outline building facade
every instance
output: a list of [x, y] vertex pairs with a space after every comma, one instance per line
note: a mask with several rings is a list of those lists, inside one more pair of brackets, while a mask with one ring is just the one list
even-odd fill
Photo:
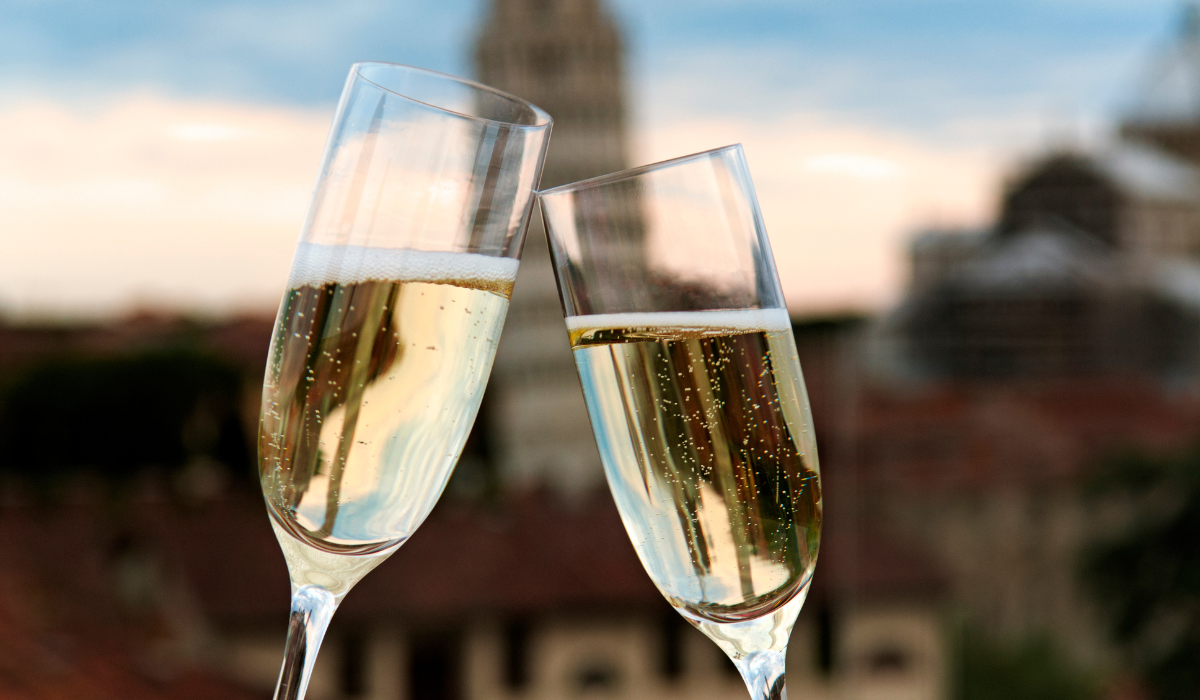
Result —
[[1050, 152], [1036, 159], [1007, 184], [995, 224], [984, 230], [926, 232], [911, 247], [912, 283], [902, 303], [872, 329], [848, 439], [861, 488], [857, 504], [874, 512], [878, 523], [919, 543], [948, 575], [950, 603], [960, 615], [1003, 641], [1051, 636], [1077, 665], [1111, 675], [1122, 663], [1108, 639], [1105, 619], [1080, 577], [1081, 552], [1109, 523], [1086, 499], [1083, 488], [1111, 455], [1133, 451], [1162, 456], [1189, 448], [1197, 436], [1200, 369], [1200, 13], [1191, 8], [1177, 37], [1154, 68], [1113, 144], [1092, 152]]

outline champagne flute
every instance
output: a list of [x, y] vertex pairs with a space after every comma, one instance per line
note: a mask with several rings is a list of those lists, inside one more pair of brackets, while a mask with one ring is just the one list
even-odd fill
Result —
[[810, 584], [819, 544], [822, 504], [812, 419], [787, 312], [741, 146], [736, 145], [539, 192], [573, 352], [606, 476], [626, 529], [647, 572], [671, 605], [719, 646], [735, 662], [754, 700], [784, 699], [785, 646]]
[[336, 114], [272, 338], [264, 386], [259, 435], [260, 477], [271, 523], [285, 555], [291, 580], [292, 602], [285, 656], [274, 698], [302, 699], [323, 637], [335, 609], [353, 585], [406, 541], [429, 513], [446, 484], [477, 414], [500, 334], [551, 126], [549, 115], [526, 102], [473, 82], [416, 68], [384, 63], [359, 63], [352, 66]]

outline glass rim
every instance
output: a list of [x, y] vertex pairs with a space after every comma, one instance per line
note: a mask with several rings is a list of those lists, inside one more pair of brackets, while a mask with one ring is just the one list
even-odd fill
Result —
[[[473, 80], [442, 72], [406, 64], [382, 61], [360, 61], [352, 64], [351, 69], [356, 77], [388, 93], [412, 102], [441, 112], [477, 122], [503, 125], [511, 128], [532, 130], [548, 128], [554, 120], [549, 113], [525, 99]], [[475, 90], [493, 94], [518, 104], [530, 110], [537, 120], [532, 124], [521, 124], [514, 122], [483, 117], [465, 113], [418, 99], [382, 85], [364, 75], [361, 69], [368, 66], [379, 66], [421, 74], [461, 84]]]
[[653, 171], [681, 164], [688, 161], [699, 159], [727, 151], [742, 151], [742, 143], [735, 143], [644, 165], [602, 175], [537, 191], [537, 196], [555, 195], [570, 191], [585, 189], [635, 177]]

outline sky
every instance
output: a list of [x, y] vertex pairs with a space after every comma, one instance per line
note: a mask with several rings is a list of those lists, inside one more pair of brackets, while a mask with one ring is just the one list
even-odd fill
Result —
[[[0, 318], [110, 316], [147, 308], [215, 315], [271, 311], [280, 297], [333, 110], [350, 62], [367, 59], [402, 62], [469, 76], [471, 46], [491, 0], [242, 0], [105, 0], [0, 0]], [[1131, 106], [1154, 58], [1174, 34], [1183, 6], [1169, 0], [608, 0], [626, 38], [632, 166], [736, 142], [744, 143], [789, 305], [796, 314], [887, 309], [904, 291], [906, 242], [923, 227], [982, 227], [991, 221], [1003, 183], [1040, 152], [1066, 146], [1101, 148], [1118, 117]]]

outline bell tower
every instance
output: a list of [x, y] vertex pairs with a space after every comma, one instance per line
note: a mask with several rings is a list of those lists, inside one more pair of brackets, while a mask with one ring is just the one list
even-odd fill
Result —
[[474, 58], [479, 81], [527, 99], [550, 113], [555, 120], [542, 180], [543, 189], [626, 168], [626, 135], [622, 42], [616, 25], [600, 0], [492, 0], [488, 19], [477, 40]]
[[[628, 168], [622, 42], [617, 25], [600, 0], [490, 0], [487, 19], [475, 44], [476, 78], [482, 82], [528, 100], [552, 114], [554, 123], [541, 183], [542, 189]], [[546, 486], [559, 493], [580, 492], [603, 486], [603, 474], [572, 359], [541, 218], [533, 216], [505, 328], [489, 384], [484, 416], [491, 460], [497, 468], [501, 490], [510, 491]]]

